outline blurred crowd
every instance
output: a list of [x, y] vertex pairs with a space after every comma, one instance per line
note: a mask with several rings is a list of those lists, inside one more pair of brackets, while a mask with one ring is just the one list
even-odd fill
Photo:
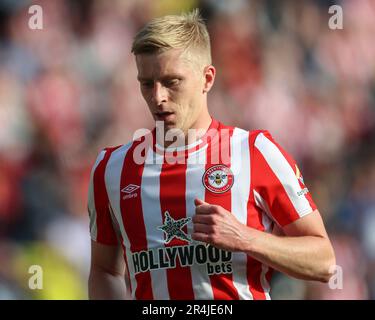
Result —
[[[250, 130], [262, 128], [269, 130], [276, 140], [289, 151], [299, 164], [305, 180], [322, 214], [336, 252], [337, 264], [342, 268], [343, 286], [335, 290], [324, 284], [295, 280], [277, 273], [274, 277], [271, 295], [274, 299], [375, 299], [375, 41], [375, 2], [371, 0], [313, 0], [294, 1], [260, 0], [43, 0], [37, 1], [15, 0], [0, 0], [0, 299], [86, 299], [90, 254], [87, 206], [87, 190], [91, 167], [100, 149], [128, 142], [137, 128], [152, 128], [152, 119], [139, 91], [134, 60], [130, 50], [132, 39], [141, 26], [155, 16], [178, 13], [198, 7], [206, 20], [211, 37], [214, 66], [218, 69], [216, 83], [209, 95], [209, 108], [214, 117], [227, 124]], [[28, 285], [30, 265], [42, 265], [44, 290], [31, 290]], [[29, 29], [29, 6], [39, 4], [43, 11], [43, 30]], [[337, 4], [343, 8], [343, 29], [329, 29], [329, 6]]]

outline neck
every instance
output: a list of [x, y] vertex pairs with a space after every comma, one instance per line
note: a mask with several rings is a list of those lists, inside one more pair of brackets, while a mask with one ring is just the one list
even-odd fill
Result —
[[197, 118], [195, 122], [189, 127], [190, 133], [190, 137], [187, 131], [185, 134], [185, 138], [186, 136], [185, 143], [189, 144], [193, 143], [198, 140], [203, 136], [205, 135], [207, 131], [211, 124], [212, 120], [207, 108], [204, 108]]
[[185, 130], [176, 128], [167, 131], [157, 127], [157, 138], [158, 144], [164, 146], [164, 148], [173, 147], [180, 147], [189, 145], [194, 143], [198, 140], [203, 136], [204, 136], [210, 126], [212, 119], [206, 107], [200, 114], [194, 122]]

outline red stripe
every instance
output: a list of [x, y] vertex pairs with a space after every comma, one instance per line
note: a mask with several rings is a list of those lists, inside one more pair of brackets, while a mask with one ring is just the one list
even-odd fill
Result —
[[[160, 199], [161, 211], [163, 222], [165, 221], [165, 212], [168, 211], [171, 217], [176, 220], [186, 218], [186, 201], [185, 197], [186, 191], [186, 174], [187, 164], [169, 164], [164, 162], [160, 176]], [[170, 299], [177, 300], [190, 300], [194, 299], [194, 293], [192, 285], [192, 279], [190, 266], [181, 266], [180, 260], [176, 259], [176, 267], [172, 269], [167, 269], [167, 277]], [[174, 237], [170, 242], [165, 244], [165, 247], [179, 246], [188, 244], [188, 242]], [[185, 225], [182, 230], [187, 234], [187, 226]]]
[[[272, 143], [276, 145], [276, 146], [282, 154], [289, 164], [295, 173], [296, 173], [296, 166], [297, 164], [294, 158], [289, 154], [285, 151], [285, 149], [280, 146], [273, 138], [271, 134], [267, 131], [263, 131], [264, 136], [268, 138]], [[316, 209], [317, 209], [317, 207], [312, 198], [311, 193], [306, 193], [305, 196], [309, 203], [312, 209], [312, 211]], [[306, 187], [299, 179], [298, 179], [299, 184], [302, 190]]]
[[[252, 295], [254, 300], [265, 300], [266, 298], [261, 282], [262, 265], [259, 261], [255, 259], [248, 255], [247, 260], [247, 274], [250, 291]], [[262, 212], [256, 208], [253, 198], [251, 195], [248, 204], [248, 208], [247, 225], [258, 230], [264, 231], [264, 227], [262, 224]]]
[[126, 267], [126, 275], [124, 276], [127, 276], [129, 285], [129, 290], [132, 295], [132, 290], [133, 290], [132, 288], [130, 276], [130, 272], [127, 259], [126, 249], [124, 245], [123, 244], [123, 239], [122, 241], [122, 245], [124, 257], [124, 259]]
[[[125, 156], [124, 163], [121, 175], [120, 191], [120, 205], [124, 227], [130, 243], [130, 252], [132, 253], [148, 249], [147, 242], [146, 233], [141, 200], [140, 187], [137, 192], [137, 197], [123, 199], [124, 194], [121, 190], [130, 184], [133, 184], [141, 187], [141, 183], [144, 166], [144, 163], [140, 164], [136, 164], [133, 159], [133, 154], [135, 147], [144, 141], [144, 136], [141, 141], [133, 143]], [[149, 300], [153, 299], [152, 285], [150, 271], [137, 273], [135, 277], [137, 284], [135, 292], [135, 299]]]
[[252, 183], [253, 187], [265, 200], [269, 206], [273, 218], [282, 226], [286, 225], [298, 219], [299, 215], [284, 188], [284, 187], [275, 174], [259, 150], [253, 145], [256, 138], [256, 135], [252, 133], [252, 160], [253, 158], [252, 165], [253, 170], [252, 173]]
[[[126, 248], [124, 245], [124, 240], [121, 232], [118, 232], [118, 236], [120, 240], [121, 246], [123, 250], [123, 256], [126, 267], [125, 277], [127, 277], [129, 285], [129, 290], [131, 294], [132, 292], [132, 287], [131, 283], [129, 270], [127, 258]], [[116, 228], [120, 229], [120, 227], [117, 222], [116, 227]]]
[[[217, 154], [213, 154], [219, 152], [219, 163], [230, 167], [230, 139], [233, 133], [233, 128], [229, 127], [225, 127], [220, 123], [219, 130], [219, 147], [214, 143], [216, 136], [209, 144], [207, 150], [207, 161], [205, 169], [209, 169], [211, 166], [216, 165]], [[230, 300], [234, 299], [238, 301], [239, 297], [238, 293], [233, 283], [233, 274], [215, 274], [210, 276], [211, 285], [213, 290], [213, 295], [215, 300]], [[206, 189], [205, 192], [205, 201], [210, 204], [219, 205], [231, 212], [231, 192], [230, 190], [222, 194], [215, 194]], [[221, 131], [223, 129], [228, 129], [228, 136], [222, 136]], [[229, 155], [228, 157], [224, 155]]]
[[132, 289], [129, 270], [128, 264], [126, 251], [126, 247], [124, 246], [124, 242], [123, 237], [120, 231], [118, 235], [119, 236], [122, 249], [123, 249], [123, 254], [124, 260], [126, 267], [125, 277], [127, 277], [128, 278], [129, 288], [130, 293], [132, 293]]
[[[262, 179], [266, 176], [266, 172], [260, 170], [255, 161], [254, 154], [254, 145], [255, 139], [259, 132], [260, 131], [253, 131], [249, 136], [250, 160], [251, 183], [250, 190], [249, 200], [247, 206], [248, 213], [247, 218], [247, 224], [248, 226], [264, 232], [265, 229], [262, 223], [262, 211], [256, 206], [253, 192], [255, 184], [257, 180], [256, 174], [260, 174]], [[259, 261], [255, 259], [248, 255], [247, 262], [247, 274], [250, 291], [252, 295], [254, 300], [265, 300], [266, 296], [263, 288], [261, 284], [261, 279], [262, 265]]]
[[113, 227], [112, 220], [109, 209], [109, 200], [105, 183], [105, 172], [108, 161], [113, 151], [114, 151], [120, 146], [112, 148], [106, 148], [104, 158], [100, 162], [97, 167], [94, 173], [93, 178], [94, 198], [96, 214], [97, 236], [96, 240], [100, 243], [108, 245], [117, 245], [118, 242], [115, 231]]

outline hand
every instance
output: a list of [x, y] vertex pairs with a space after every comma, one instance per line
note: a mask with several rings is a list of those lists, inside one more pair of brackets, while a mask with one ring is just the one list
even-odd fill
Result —
[[247, 247], [247, 243], [255, 237], [256, 230], [248, 227], [245, 225], [239, 222], [233, 214], [219, 205], [211, 205], [199, 199], [195, 199], [196, 210], [192, 220], [194, 228], [193, 230], [192, 239], [208, 243], [220, 249], [231, 251], [245, 251]]

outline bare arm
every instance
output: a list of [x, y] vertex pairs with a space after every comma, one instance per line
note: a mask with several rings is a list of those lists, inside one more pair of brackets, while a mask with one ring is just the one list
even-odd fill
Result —
[[220, 206], [210, 205], [200, 200], [196, 200], [196, 214], [193, 219], [194, 227], [193, 239], [206, 242], [224, 250], [244, 252], [261, 262], [289, 275], [299, 279], [316, 280], [327, 282], [331, 276], [330, 271], [330, 267], [335, 264], [335, 256], [318, 210], [288, 225], [282, 229], [285, 236], [265, 233], [242, 224], [235, 218], [235, 216]]
[[253, 240], [245, 241], [243, 251], [260, 261], [278, 270], [296, 278], [308, 280], [318, 280], [327, 283], [331, 275], [330, 267], [335, 265], [335, 256], [329, 239], [324, 227], [319, 211], [315, 210], [314, 212], [290, 224], [283, 228], [284, 236], [279, 236], [262, 232], [255, 230]]
[[91, 262], [90, 273], [88, 283], [89, 299], [93, 300], [102, 299], [116, 299], [121, 300], [130, 298], [130, 295], [127, 291], [125, 280], [125, 265], [122, 250], [120, 246], [110, 246], [101, 244], [91, 240]]

